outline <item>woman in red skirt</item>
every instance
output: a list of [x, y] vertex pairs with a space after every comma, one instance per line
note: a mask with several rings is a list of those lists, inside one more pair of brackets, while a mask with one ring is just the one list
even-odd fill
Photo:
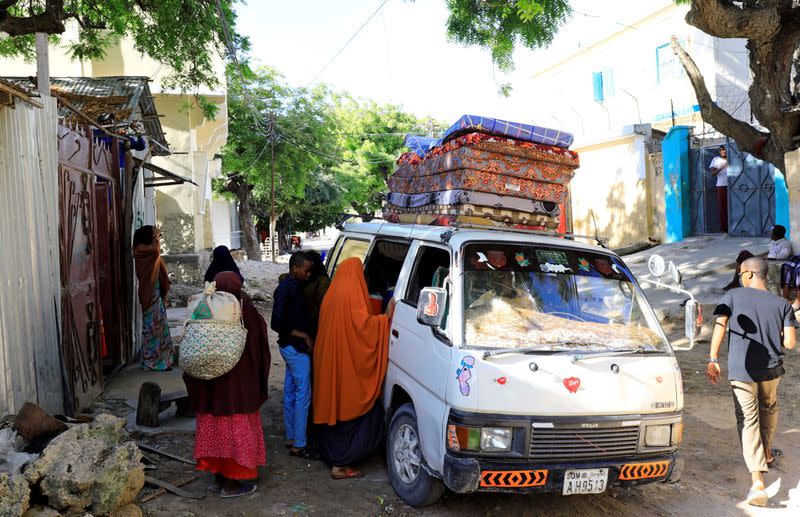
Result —
[[[183, 378], [196, 416], [195, 456], [198, 470], [214, 473], [216, 477], [215, 488], [219, 490], [222, 498], [231, 498], [251, 494], [257, 490], [258, 467], [265, 465], [266, 455], [260, 408], [267, 399], [270, 356], [266, 323], [251, 302], [245, 300], [242, 304], [243, 323], [247, 331], [246, 345], [239, 363], [227, 374], [211, 380], [195, 379], [184, 374]], [[238, 274], [231, 272], [223, 272], [215, 276], [216, 289], [240, 297], [242, 282]]]

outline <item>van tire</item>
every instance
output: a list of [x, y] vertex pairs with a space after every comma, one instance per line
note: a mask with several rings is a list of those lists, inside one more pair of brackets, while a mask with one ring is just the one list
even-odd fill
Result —
[[[415, 411], [412, 403], [406, 403], [399, 407], [392, 417], [389, 428], [386, 453], [388, 476], [395, 493], [407, 504], [412, 507], [422, 507], [430, 505], [439, 500], [445, 490], [445, 486], [442, 481], [430, 475], [423, 466], [424, 461], [419, 444], [419, 436]], [[416, 443], [412, 448], [408, 445]], [[415, 461], [420, 465], [414, 466]]]

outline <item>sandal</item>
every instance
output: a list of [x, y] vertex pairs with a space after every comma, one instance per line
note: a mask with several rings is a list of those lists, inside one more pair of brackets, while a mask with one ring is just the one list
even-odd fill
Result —
[[249, 495], [257, 491], [257, 485], [254, 483], [244, 482], [240, 482], [240, 486], [233, 491], [228, 491], [224, 489], [221, 491], [220, 496], [222, 498], [234, 498]]
[[333, 480], [352, 479], [362, 478], [366, 475], [364, 473], [358, 470], [350, 469], [340, 474], [335, 474], [331, 473], [331, 477]]
[[746, 499], [747, 503], [752, 506], [765, 507], [767, 503], [768, 499], [768, 495], [764, 489], [757, 490], [751, 488]]
[[294, 442], [292, 441], [288, 441], [284, 443], [284, 447], [287, 449], [292, 449], [294, 446]]
[[773, 458], [772, 462], [767, 462], [768, 469], [779, 464], [779, 460], [783, 453], [781, 449], [773, 448], [770, 451], [773, 457]]
[[320, 455], [316, 452], [312, 451], [307, 447], [302, 448], [290, 448], [289, 452], [290, 456], [297, 457], [308, 460], [312, 461], [316, 461], [320, 459]]

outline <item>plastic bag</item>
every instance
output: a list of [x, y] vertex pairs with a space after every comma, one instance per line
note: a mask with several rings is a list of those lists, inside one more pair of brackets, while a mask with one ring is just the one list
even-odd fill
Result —
[[37, 454], [30, 454], [18, 451], [16, 446], [17, 438], [17, 432], [9, 428], [0, 430], [0, 472], [7, 473], [11, 475], [19, 473], [25, 465], [36, 460], [40, 456]]

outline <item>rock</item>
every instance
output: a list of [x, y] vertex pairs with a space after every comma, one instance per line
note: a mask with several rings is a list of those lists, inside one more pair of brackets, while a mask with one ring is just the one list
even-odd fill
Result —
[[24, 514], [23, 513], [23, 517], [62, 517], [62, 514], [51, 508], [38, 505], [31, 508]]
[[96, 416], [93, 422], [75, 426], [55, 438], [44, 451], [41, 457], [25, 469], [24, 474], [31, 485], [39, 484], [41, 493], [48, 499], [48, 505], [65, 513], [91, 513], [96, 516], [108, 515], [134, 501], [144, 484], [144, 469], [141, 463], [141, 453], [135, 443], [129, 439], [124, 429], [125, 420], [106, 414]]
[[269, 303], [273, 302], [272, 296], [263, 291], [259, 290], [252, 290], [249, 294], [252, 301], [265, 302]]
[[202, 288], [196, 285], [175, 283], [171, 285], [171, 286], [167, 296], [167, 302], [170, 307], [187, 307], [190, 298], [198, 294], [202, 293]]
[[142, 511], [137, 505], [133, 504], [129, 504], [113, 512], [109, 517], [142, 517], [143, 515]]
[[10, 476], [5, 473], [0, 473], [0, 517], [19, 517], [23, 515], [29, 507], [30, 489], [25, 477], [19, 474]]

